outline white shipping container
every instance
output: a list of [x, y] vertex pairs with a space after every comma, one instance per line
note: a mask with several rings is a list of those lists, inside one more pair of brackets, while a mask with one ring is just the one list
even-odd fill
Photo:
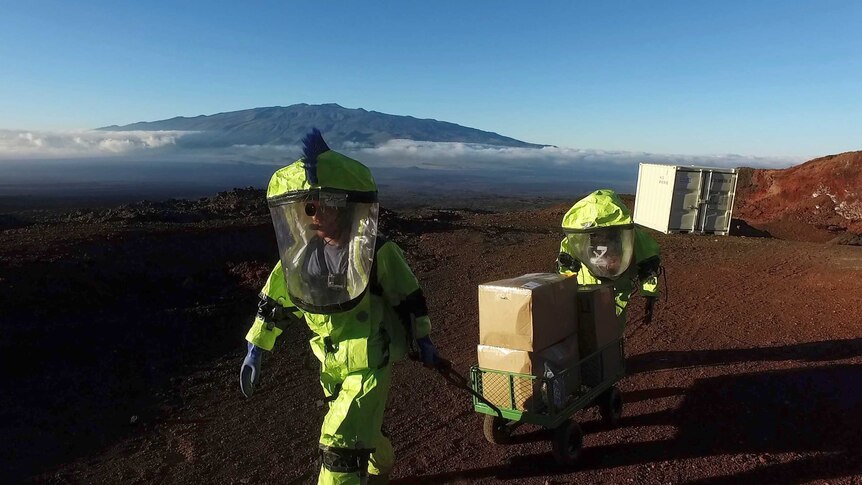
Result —
[[665, 233], [689, 232], [725, 235], [729, 232], [738, 173], [737, 169], [732, 169], [640, 163], [634, 212], [634, 223]]

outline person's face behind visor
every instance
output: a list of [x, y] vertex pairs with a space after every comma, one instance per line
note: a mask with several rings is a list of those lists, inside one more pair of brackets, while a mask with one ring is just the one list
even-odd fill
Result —
[[345, 234], [345, 217], [346, 209], [344, 208], [322, 205], [319, 200], [308, 200], [305, 205], [305, 213], [310, 219], [311, 228], [316, 229], [317, 236], [329, 242], [340, 243], [342, 238]]

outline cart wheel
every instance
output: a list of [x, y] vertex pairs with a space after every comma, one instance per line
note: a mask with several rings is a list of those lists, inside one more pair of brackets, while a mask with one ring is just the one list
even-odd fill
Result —
[[570, 419], [565, 422], [555, 429], [552, 450], [555, 460], [562, 465], [570, 465], [576, 462], [580, 457], [583, 444], [583, 433], [578, 423]]
[[511, 433], [507, 426], [508, 422], [507, 420], [498, 416], [486, 415], [484, 417], [483, 430], [485, 438], [489, 443], [496, 444], [505, 444], [509, 442], [511, 438]]
[[605, 424], [610, 427], [616, 427], [619, 423], [623, 410], [623, 403], [622, 396], [619, 390], [615, 385], [602, 394], [599, 400], [599, 408], [602, 419]]

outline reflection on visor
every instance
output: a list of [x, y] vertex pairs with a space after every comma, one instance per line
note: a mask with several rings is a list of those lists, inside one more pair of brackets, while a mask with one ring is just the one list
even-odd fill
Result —
[[601, 259], [607, 252], [607, 246], [597, 246], [595, 250], [594, 251], [594, 255], [595, 259]]
[[596, 265], [605, 267], [608, 265], [608, 261], [605, 257], [608, 249], [607, 246], [596, 246], [593, 251], [593, 255], [590, 259], [590, 262]]
[[597, 228], [590, 231], [567, 233], [568, 241], [573, 257], [583, 263], [593, 276], [601, 278], [615, 279], [622, 275], [628, 268], [633, 256], [633, 230], [629, 227], [611, 227], [607, 228]]
[[321, 192], [319, 195], [320, 204], [324, 206], [338, 208], [347, 206], [347, 194], [341, 193], [337, 193]]
[[603, 245], [601, 246], [594, 246], [592, 249], [592, 255], [589, 259], [590, 265], [598, 269], [605, 275], [612, 275], [616, 274], [620, 264], [619, 255], [620, 251], [609, 251], [609, 247]]
[[304, 209], [306, 215], [313, 218], [316, 214], [326, 212], [326, 208], [332, 208], [338, 210], [347, 207], [347, 195], [340, 193], [326, 193], [322, 192], [318, 194], [316, 198], [306, 203]]

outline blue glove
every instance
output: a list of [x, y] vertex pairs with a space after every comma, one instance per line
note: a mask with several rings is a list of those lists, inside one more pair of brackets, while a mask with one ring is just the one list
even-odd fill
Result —
[[428, 367], [433, 367], [437, 365], [440, 360], [440, 358], [436, 348], [430, 338], [428, 336], [421, 338], [416, 341], [419, 348], [420, 358], [424, 365]]
[[250, 398], [254, 391], [255, 385], [259, 382], [261, 360], [263, 349], [249, 342], [248, 345], [248, 352], [242, 364], [240, 375], [240, 388], [242, 393], [246, 398]]

